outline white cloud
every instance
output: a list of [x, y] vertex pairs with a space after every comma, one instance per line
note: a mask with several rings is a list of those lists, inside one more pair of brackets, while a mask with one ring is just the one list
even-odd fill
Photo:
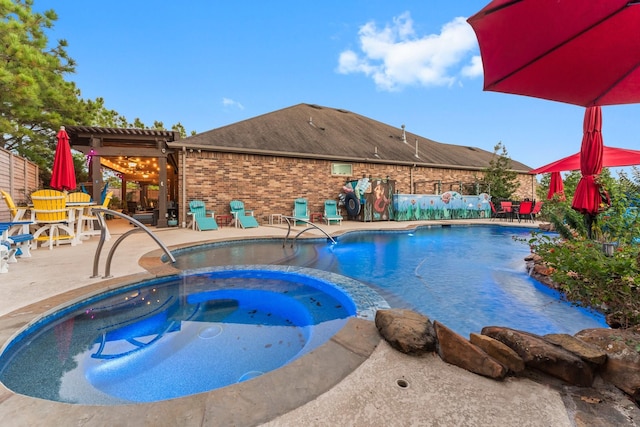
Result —
[[233, 100], [229, 98], [223, 98], [222, 101], [222, 103], [224, 107], [233, 107], [242, 110], [244, 110], [244, 106], [239, 102]]
[[472, 78], [484, 75], [483, 74], [483, 66], [481, 57], [478, 55], [472, 57], [469, 64], [465, 66], [461, 69], [461, 75]]
[[[391, 91], [398, 90], [406, 86], [416, 85], [425, 86], [450, 86], [463, 77], [472, 78], [482, 74], [482, 64], [479, 56], [468, 59], [472, 51], [477, 48], [475, 34], [464, 18], [458, 17], [443, 25], [440, 34], [431, 34], [420, 37], [416, 35], [410, 13], [406, 12], [394, 18], [392, 24], [379, 29], [374, 22], [368, 22], [359, 29], [360, 54], [351, 50], [344, 50], [339, 57], [337, 71], [343, 74], [362, 73], [373, 79], [379, 89]], [[469, 64], [463, 65], [466, 60]]]

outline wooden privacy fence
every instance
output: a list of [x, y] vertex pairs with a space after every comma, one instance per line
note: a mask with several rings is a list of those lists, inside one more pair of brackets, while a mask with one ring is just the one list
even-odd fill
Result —
[[[0, 148], [0, 189], [10, 193], [14, 201], [18, 204], [25, 204], [28, 200], [28, 196], [34, 191], [40, 187], [39, 178], [39, 169], [38, 165], [24, 158], [18, 156], [4, 149]], [[10, 216], [9, 211], [5, 202], [0, 200], [0, 221], [10, 221]]]

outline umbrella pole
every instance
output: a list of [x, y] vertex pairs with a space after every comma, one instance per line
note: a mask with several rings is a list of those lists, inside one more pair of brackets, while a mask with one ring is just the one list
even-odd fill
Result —
[[587, 230], [587, 236], [590, 241], [593, 237], [593, 225], [596, 223], [597, 219], [596, 215], [590, 214], [585, 214], [585, 222]]

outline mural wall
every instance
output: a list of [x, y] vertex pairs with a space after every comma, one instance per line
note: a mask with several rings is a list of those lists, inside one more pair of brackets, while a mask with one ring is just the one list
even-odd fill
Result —
[[448, 191], [439, 195], [397, 194], [393, 196], [393, 207], [395, 211], [395, 221], [454, 219], [491, 218], [490, 196], [486, 193], [482, 193], [478, 195], [462, 195], [454, 191]]

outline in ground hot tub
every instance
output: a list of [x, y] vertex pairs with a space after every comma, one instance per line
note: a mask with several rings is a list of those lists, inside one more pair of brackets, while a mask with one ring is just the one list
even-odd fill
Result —
[[[30, 396], [62, 402], [86, 404], [120, 404], [163, 400], [203, 392], [248, 380], [283, 366], [318, 347], [342, 328], [350, 316], [372, 317], [377, 307], [385, 307], [386, 303], [367, 287], [343, 276], [297, 267], [265, 266], [236, 266], [195, 271], [134, 285], [86, 300], [41, 319], [10, 342], [0, 357], [0, 380], [12, 391]], [[364, 304], [356, 302], [350, 295], [355, 289], [361, 302], [363, 293], [369, 296]]]

